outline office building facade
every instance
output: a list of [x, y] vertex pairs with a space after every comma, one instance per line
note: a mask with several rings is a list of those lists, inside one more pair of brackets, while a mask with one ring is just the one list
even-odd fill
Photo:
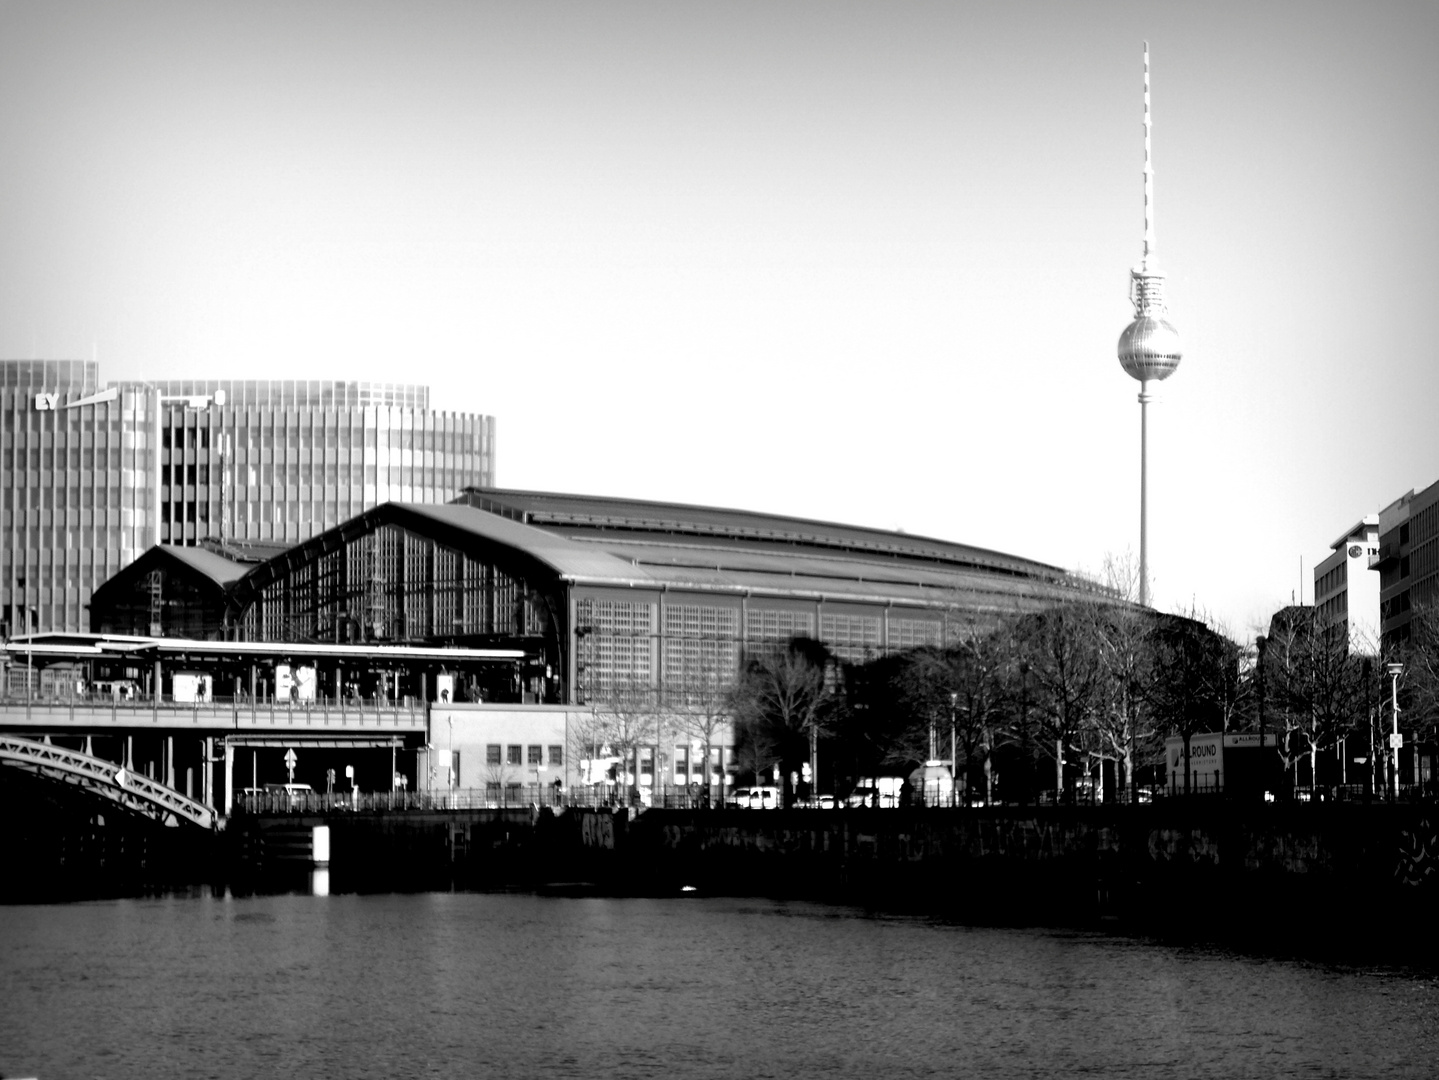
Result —
[[87, 606], [93, 589], [155, 544], [254, 551], [260, 556], [297, 543], [385, 502], [446, 503], [467, 487], [494, 483], [494, 420], [485, 415], [430, 410], [428, 387], [406, 384], [322, 381], [178, 380], [100, 383], [97, 363], [85, 361], [0, 361], [0, 630], [7, 634], [88, 628]]
[[1380, 576], [1380, 629], [1384, 647], [1402, 646], [1410, 637], [1414, 613], [1439, 605], [1439, 480], [1421, 491], [1412, 490], [1380, 511], [1378, 519], [1379, 550], [1373, 564]]
[[1329, 631], [1342, 634], [1351, 654], [1376, 655], [1380, 642], [1380, 575], [1369, 568], [1379, 551], [1379, 517], [1372, 514], [1356, 523], [1331, 544], [1331, 554], [1315, 566], [1314, 574], [1314, 601], [1320, 625]]

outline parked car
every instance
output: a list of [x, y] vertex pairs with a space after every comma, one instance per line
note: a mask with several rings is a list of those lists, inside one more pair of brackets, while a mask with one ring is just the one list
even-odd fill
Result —
[[284, 805], [288, 808], [305, 807], [314, 791], [309, 784], [297, 783], [270, 783], [264, 785], [264, 794], [277, 805]]

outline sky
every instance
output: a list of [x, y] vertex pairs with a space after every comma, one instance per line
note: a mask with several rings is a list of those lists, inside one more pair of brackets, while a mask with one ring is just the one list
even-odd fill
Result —
[[433, 407], [494, 415], [500, 486], [737, 507], [940, 536], [1091, 573], [1139, 551], [1139, 405], [1115, 354], [1143, 236], [1142, 47], [1151, 44], [1157, 239], [1185, 359], [1150, 407], [1149, 563], [1156, 607], [1204, 614], [1242, 640], [1292, 599], [1312, 600], [1312, 567], [1351, 524], [1439, 476], [1433, 298], [1438, 294], [1439, 4], [1247, 3], [630, 2], [24, 3], [0, 3], [0, 357], [99, 360], [101, 378], [289, 378], [386, 380], [429, 384]]

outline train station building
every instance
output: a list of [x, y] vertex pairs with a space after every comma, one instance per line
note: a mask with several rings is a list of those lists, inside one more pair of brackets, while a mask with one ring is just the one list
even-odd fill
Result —
[[[631, 721], [648, 727], [622, 764], [639, 788], [719, 782], [731, 771], [733, 739], [721, 703], [746, 657], [786, 647], [794, 637], [818, 641], [841, 663], [948, 642], [1006, 615], [1098, 593], [1097, 586], [1055, 567], [993, 550], [895, 532], [720, 508], [471, 486], [450, 504], [384, 502], [252, 566], [166, 544], [151, 550], [96, 591], [91, 608], [92, 632], [225, 640], [266, 645], [278, 656], [292, 643], [387, 654], [386, 663], [314, 663], [309, 694], [322, 701], [403, 697], [427, 703], [432, 718], [421, 782], [506, 789], [581, 780], [576, 765], [614, 757], [615, 728]], [[277, 672], [262, 669], [249, 685], [232, 670], [225, 675], [241, 695], [285, 696]], [[397, 667], [392, 659], [406, 649], [455, 649], [453, 657]], [[468, 662], [462, 653], [514, 656], [510, 662]]]

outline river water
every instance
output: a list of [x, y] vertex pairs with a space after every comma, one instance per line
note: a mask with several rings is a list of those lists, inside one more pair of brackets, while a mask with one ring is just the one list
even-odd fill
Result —
[[1097, 1076], [1114, 1077], [1428, 1077], [1439, 1075], [1439, 979], [1433, 971], [1339, 967], [1085, 932], [961, 927], [919, 917], [887, 917], [824, 904], [717, 898], [623, 899], [446, 893], [421, 895], [216, 897], [212, 894], [0, 909], [0, 1076], [65, 1077], [748, 1077]]

